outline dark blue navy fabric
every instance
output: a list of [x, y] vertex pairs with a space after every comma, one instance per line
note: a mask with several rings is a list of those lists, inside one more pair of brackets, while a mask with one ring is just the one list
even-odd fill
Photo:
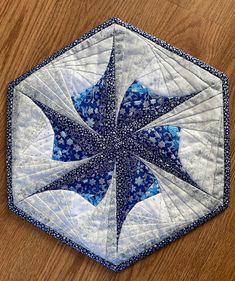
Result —
[[86, 199], [88, 201], [95, 206], [97, 206], [101, 201], [104, 197], [108, 189], [111, 182], [112, 176], [113, 171], [107, 171], [106, 173], [94, 174], [88, 178], [83, 179], [79, 179], [71, 184], [70, 184], [63, 186], [63, 189], [76, 192]]

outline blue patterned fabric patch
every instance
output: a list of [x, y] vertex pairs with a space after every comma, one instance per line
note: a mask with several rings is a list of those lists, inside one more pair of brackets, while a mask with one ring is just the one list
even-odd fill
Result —
[[144, 200], [152, 196], [156, 195], [160, 192], [160, 188], [159, 188], [157, 179], [153, 174], [144, 164], [139, 161], [136, 164], [136, 169], [134, 177], [132, 179], [132, 186], [130, 190], [129, 197], [129, 199], [128, 210], [132, 209], [137, 202]]
[[93, 87], [89, 88], [84, 91], [80, 93], [78, 93], [78, 97], [72, 96], [72, 99], [75, 107], [86, 122], [89, 126], [93, 128], [95, 125], [95, 121], [99, 120], [98, 119], [97, 117], [99, 101], [101, 96], [102, 86], [102, 81], [99, 81], [99, 83]]
[[135, 115], [139, 115], [145, 111], [150, 111], [151, 109], [155, 111], [155, 113], [160, 109], [167, 103], [169, 103], [169, 101], [174, 101], [180, 98], [176, 97], [167, 97], [159, 95], [157, 93], [146, 87], [140, 82], [135, 80], [127, 90], [122, 102], [119, 114], [119, 118], [120, 120], [124, 120], [124, 122], [127, 122], [126, 118], [135, 118]]
[[112, 175], [112, 171], [111, 171], [104, 174], [93, 175], [89, 178], [88, 178], [81, 180], [75, 181], [74, 183], [64, 186], [63, 189], [79, 193], [79, 194], [92, 204], [96, 206], [100, 203], [104, 196], [107, 191], [111, 181]]
[[228, 204], [229, 162], [229, 129], [227, 91], [227, 79], [225, 75], [164, 42], [118, 19], [111, 19], [74, 42], [10, 84], [9, 89], [8, 116], [8, 153], [7, 157], [9, 200], [9, 207], [16, 213], [55, 237], [115, 271], [121, 270], [147, 255], [175, 240], [223, 210]]
[[79, 142], [76, 138], [72, 138], [67, 132], [55, 125], [54, 130], [55, 135], [54, 142], [52, 158], [53, 160], [64, 161], [71, 161], [80, 160], [86, 158], [87, 158], [91, 155], [85, 151], [80, 147]]
[[180, 139], [180, 127], [170, 126], [161, 126], [159, 127], [154, 127], [149, 129], [143, 130], [139, 133], [137, 133], [135, 137], [136, 141], [138, 141], [148, 146], [157, 147], [158, 149], [160, 154], [164, 157], [166, 157], [176, 162], [176, 164], [181, 162], [178, 156], [179, 145]]

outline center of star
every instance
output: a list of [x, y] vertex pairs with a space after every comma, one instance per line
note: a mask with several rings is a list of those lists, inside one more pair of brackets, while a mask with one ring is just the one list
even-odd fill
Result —
[[120, 136], [117, 132], [113, 131], [108, 135], [104, 136], [102, 140], [103, 142], [103, 148], [105, 152], [109, 151], [116, 154], [118, 152], [122, 151], [124, 149], [125, 145], [125, 137], [121, 135]]

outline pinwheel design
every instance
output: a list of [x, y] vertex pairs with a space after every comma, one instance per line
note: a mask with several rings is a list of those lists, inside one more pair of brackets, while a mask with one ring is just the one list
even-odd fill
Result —
[[212, 69], [203, 69], [197, 61], [183, 53], [178, 55], [176, 51], [160, 40], [152, 37], [117, 19], [112, 19], [91, 32], [10, 85], [9, 118], [10, 135], [8, 140], [9, 148], [9, 206], [17, 213], [51, 234], [114, 270], [122, 269], [141, 257], [166, 244], [198, 225], [213, 214], [222, 210], [227, 203], [227, 189], [223, 186], [227, 176], [225, 172], [227, 134], [224, 130], [228, 120], [224, 116], [225, 110], [223, 96], [226, 92], [226, 77]]

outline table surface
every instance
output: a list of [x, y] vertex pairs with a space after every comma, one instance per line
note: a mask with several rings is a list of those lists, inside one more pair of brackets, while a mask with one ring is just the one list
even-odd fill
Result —
[[[138, 0], [120, 1], [104, 0], [100, 1], [64, 0], [0, 0], [0, 79], [1, 83], [0, 96], [0, 131], [1, 135], [0, 150], [0, 281], [55, 280], [80, 280], [121, 281], [155, 280], [162, 281], [175, 280], [200, 281], [217, 280], [230, 281], [235, 279], [235, 196], [234, 192], [235, 182], [235, 156], [234, 152], [235, 132], [235, 44], [234, 36], [235, 32], [235, 0]], [[226, 73], [230, 78], [230, 96], [232, 156], [231, 199], [230, 207], [226, 211], [192, 232], [161, 250], [142, 260], [122, 272], [115, 273], [72, 249], [51, 237], [9, 211], [7, 205], [5, 152], [6, 148], [6, 105], [7, 83], [31, 68], [54, 52], [104, 21], [114, 16], [130, 23], [178, 47]]]

